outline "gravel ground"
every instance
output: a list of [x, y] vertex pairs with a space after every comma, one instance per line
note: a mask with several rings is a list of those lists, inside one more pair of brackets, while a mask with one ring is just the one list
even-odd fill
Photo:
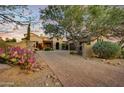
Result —
[[69, 51], [54, 51], [49, 52], [39, 51], [38, 53], [40, 57], [37, 58], [45, 59], [44, 60], [50, 67], [54, 72], [59, 79], [65, 88], [66, 87], [115, 87], [124, 86], [124, 60], [122, 59], [113, 59], [109, 60], [97, 58], [84, 58], [81, 56], [75, 55], [71, 55], [67, 52]]
[[2, 66], [0, 63], [0, 68], [2, 68], [4, 69], [0, 69], [0, 87], [9, 87], [7, 86], [12, 87], [60, 87], [62, 86], [61, 82], [60, 82], [52, 71], [45, 62], [42, 61], [41, 63], [41, 61], [37, 59], [37, 61], [42, 67], [42, 69], [40, 70], [38, 69], [33, 72], [31, 71], [29, 72], [22, 70], [17, 66], [5, 69], [4, 67], [8, 67], [9, 66], [5, 65], [4, 66], [3, 68]]
[[[5, 64], [0, 64], [0, 86], [3, 87], [8, 87], [6, 86], [13, 87], [52, 87], [71, 86], [124, 86], [124, 82], [123, 84], [124, 78], [123, 79], [124, 73], [124, 60], [122, 59], [118, 59], [110, 60], [95, 58], [87, 58], [85, 59], [79, 56], [75, 55], [71, 55], [66, 52], [58, 51], [54, 51], [56, 52], [39, 52], [36, 54], [37, 62], [41, 67], [41, 69], [35, 69], [35, 71], [33, 72], [29, 72], [22, 70], [17, 66], [13, 67], [11, 67]], [[57, 77], [58, 75], [59, 79]], [[54, 74], [53, 72], [54, 70]]]

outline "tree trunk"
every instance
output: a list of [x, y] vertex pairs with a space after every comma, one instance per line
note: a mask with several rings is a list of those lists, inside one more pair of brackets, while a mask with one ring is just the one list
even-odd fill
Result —
[[81, 56], [83, 55], [82, 48], [82, 43], [80, 41], [78, 44], [77, 51], [78, 55], [82, 55]]
[[30, 43], [30, 30], [31, 32], [30, 26], [30, 22], [27, 29], [27, 33], [26, 42], [27, 49], [30, 49], [31, 48]]
[[74, 44], [76, 48], [75, 50], [77, 53], [77, 54], [82, 56], [83, 52], [82, 54], [82, 43], [78, 42], [74, 43]]

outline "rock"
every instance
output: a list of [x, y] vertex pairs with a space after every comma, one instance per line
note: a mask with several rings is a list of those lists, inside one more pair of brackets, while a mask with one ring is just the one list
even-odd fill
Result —
[[61, 83], [57, 82], [56, 81], [55, 86], [59, 86], [60, 84]]
[[32, 74], [32, 71], [26, 70], [24, 70], [23, 73], [28, 74]]
[[57, 79], [53, 79], [53, 82], [57, 82]]
[[111, 62], [109, 61], [105, 62], [108, 64], [111, 64]]
[[38, 64], [36, 64], [31, 68], [36, 69], [43, 70], [44, 68], [44, 67]]
[[38, 67], [38, 69], [43, 70], [44, 68], [45, 67], [40, 67], [42, 66]]
[[51, 79], [51, 75], [47, 75], [48, 80], [50, 77]]
[[116, 66], [118, 64], [114, 63], [112, 65]]
[[34, 72], [39, 72], [41, 70], [37, 68], [36, 70], [36, 68], [31, 70]]
[[88, 60], [88, 58], [86, 57], [83, 59]]
[[45, 86], [47, 86], [48, 88], [49, 85], [46, 81]]
[[105, 59], [101, 59], [102, 62], [105, 62], [107, 60]]
[[116, 63], [119, 65], [121, 65], [121, 62]]
[[53, 77], [51, 78], [56, 79], [56, 76], [54, 75], [51, 76]]
[[10, 69], [12, 67], [6, 64], [0, 64], [0, 70]]

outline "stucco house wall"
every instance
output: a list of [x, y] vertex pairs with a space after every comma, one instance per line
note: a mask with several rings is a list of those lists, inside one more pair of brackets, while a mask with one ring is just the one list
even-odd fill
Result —
[[23, 41], [19, 42], [13, 45], [14, 46], [18, 46], [22, 48], [26, 48], [26, 41]]
[[59, 38], [54, 38], [52, 39], [53, 43], [53, 49], [56, 50], [56, 43], [59, 43], [59, 48], [61, 51], [62, 47], [62, 42], [63, 42], [61, 38], [57, 39]]
[[39, 36], [31, 33], [30, 36], [30, 41], [37, 41], [39, 43], [43, 43], [43, 39]]

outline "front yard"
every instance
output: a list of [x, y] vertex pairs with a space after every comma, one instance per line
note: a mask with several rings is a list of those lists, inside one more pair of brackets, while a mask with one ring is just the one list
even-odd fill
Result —
[[36, 54], [37, 60], [37, 64], [40, 65], [40, 69], [37, 69], [37, 68], [33, 71], [29, 71], [20, 69], [18, 66], [11, 67], [11, 66], [1, 64], [0, 67], [0, 86], [5, 86], [18, 87], [22, 86], [20, 87], [37, 87], [35, 86], [40, 87], [59, 87], [63, 85], [61, 83], [56, 76], [46, 63], [42, 60], [39, 60], [38, 54], [37, 56]]
[[89, 57], [83, 58], [83, 57], [76, 54], [70, 53], [70, 51], [59, 50], [51, 51], [36, 51], [34, 52], [26, 48], [17, 47], [11, 46], [9, 46], [4, 42], [1, 43], [0, 54], [0, 86], [33, 86], [31, 87], [38, 86], [49, 86], [58, 87], [62, 86], [69, 87], [74, 86], [72, 87], [93, 86], [93, 87], [100, 86], [104, 86], [102, 87], [109, 86], [124, 86], [124, 61], [122, 58], [124, 57], [123, 52], [119, 45], [113, 43], [107, 42], [102, 42], [97, 42], [93, 48], [94, 52], [96, 55], [91, 58]]
[[26, 87], [31, 86], [31, 87], [38, 86], [36, 87], [43, 86], [41, 87], [46, 86], [55, 87], [66, 86], [70, 87], [73, 86], [97, 86], [124, 86], [124, 78], [123, 80], [124, 74], [124, 60], [122, 59], [113, 59], [109, 60], [97, 58], [83, 58], [82, 56], [74, 55], [70, 55], [68, 51], [48, 51], [50, 52], [44, 51], [38, 51], [35, 55], [37, 64], [40, 68], [40, 69], [36, 67], [33, 71], [23, 70], [18, 66], [10, 66], [6, 64], [0, 64], [0, 86], [28, 86]]

